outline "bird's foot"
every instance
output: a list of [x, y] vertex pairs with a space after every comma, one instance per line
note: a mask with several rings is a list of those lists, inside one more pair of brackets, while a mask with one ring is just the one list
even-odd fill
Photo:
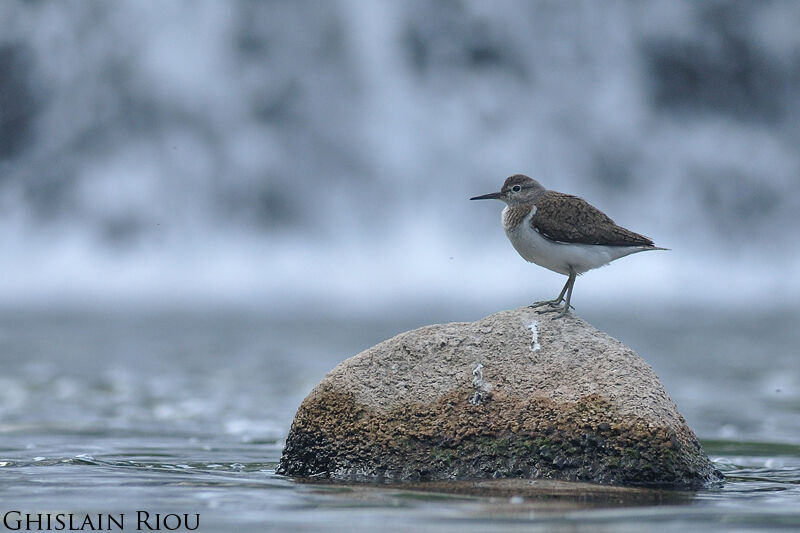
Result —
[[559, 305], [561, 306], [556, 305], [556, 306], [551, 305], [550, 309], [545, 309], [537, 312], [541, 314], [548, 313], [558, 313], [551, 319], [554, 320], [564, 317], [570, 312], [570, 309], [574, 309], [574, 306]]
[[559, 299], [549, 300], [535, 302], [528, 307], [535, 308], [547, 305], [551, 307], [558, 307], [561, 302], [563, 302], [563, 298]]

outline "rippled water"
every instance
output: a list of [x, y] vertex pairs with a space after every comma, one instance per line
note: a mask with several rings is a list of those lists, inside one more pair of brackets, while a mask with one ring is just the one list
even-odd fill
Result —
[[0, 317], [0, 512], [125, 513], [126, 530], [135, 530], [135, 512], [199, 514], [202, 531], [380, 530], [505, 531], [601, 530], [614, 531], [734, 530], [800, 528], [800, 409], [797, 314], [765, 313], [743, 319], [727, 313], [677, 310], [638, 314], [635, 326], [626, 312], [585, 314], [588, 320], [634, 347], [652, 364], [727, 481], [724, 487], [695, 492], [631, 496], [490, 497], [467, 491], [453, 495], [411, 487], [306, 485], [273, 474], [296, 406], [319, 379], [340, 360], [404, 329], [435, 321], [479, 319], [481, 312], [404, 313], [397, 319], [277, 319], [257, 311], [203, 310], [98, 312], [7, 310]]

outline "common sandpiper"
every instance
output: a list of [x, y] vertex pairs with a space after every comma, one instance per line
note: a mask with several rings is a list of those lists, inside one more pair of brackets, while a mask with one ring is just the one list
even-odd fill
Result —
[[569, 277], [557, 298], [551, 300], [536, 302], [530, 307], [549, 307], [542, 312], [559, 312], [554, 318], [562, 317], [569, 312], [572, 293], [576, 276], [631, 254], [651, 250], [667, 250], [656, 246], [651, 239], [618, 225], [604, 213], [579, 197], [546, 189], [537, 181], [525, 175], [517, 174], [506, 179], [500, 191], [470, 198], [470, 200], [496, 199], [504, 201], [507, 205], [502, 211], [502, 223], [507, 236], [518, 253], [526, 260]]

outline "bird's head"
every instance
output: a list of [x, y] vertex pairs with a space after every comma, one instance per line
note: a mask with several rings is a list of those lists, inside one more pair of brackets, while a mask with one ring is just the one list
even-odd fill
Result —
[[511, 206], [523, 204], [533, 201], [539, 192], [544, 190], [544, 187], [535, 180], [527, 176], [520, 174], [515, 174], [506, 179], [500, 191], [470, 198], [470, 200], [496, 199], [501, 200]]

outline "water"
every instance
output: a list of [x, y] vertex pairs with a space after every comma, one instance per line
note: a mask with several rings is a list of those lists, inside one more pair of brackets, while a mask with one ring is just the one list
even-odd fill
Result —
[[721, 531], [800, 527], [800, 412], [797, 312], [761, 312], [745, 317], [720, 310], [703, 311], [680, 309], [640, 311], [634, 324], [625, 309], [611, 313], [587, 308], [585, 318], [637, 349], [653, 366], [727, 481], [723, 488], [649, 496], [520, 498], [422, 491], [415, 487], [338, 486], [301, 484], [273, 473], [296, 406], [319, 379], [342, 359], [400, 331], [431, 322], [476, 319], [491, 310], [435, 309], [370, 318], [356, 316], [334, 319], [322, 313], [282, 318], [253, 307], [158, 310], [7, 309], [0, 314], [0, 509], [26, 512], [125, 513], [126, 529], [133, 530], [137, 510], [153, 513], [200, 513], [201, 531], [280, 531], [338, 530], [537, 531], [677, 531], [689, 528]]
[[504, 0], [490, 6], [479, 0], [399, 2], [358, 0], [271, 2], [166, 1], [156, 4], [130, 0], [111, 3], [9, 2], [0, 13], [0, 232], [1, 300], [28, 304], [31, 299], [148, 298], [156, 300], [197, 297], [280, 302], [324, 296], [353, 308], [372, 310], [378, 300], [422, 296], [450, 299], [468, 285], [477, 303], [499, 295], [498, 306], [515, 293], [514, 277], [546, 278], [515, 261], [498, 225], [500, 205], [477, 205], [466, 198], [496, 190], [508, 174], [528, 173], [547, 187], [585, 197], [618, 221], [675, 252], [618, 264], [625, 273], [607, 278], [595, 302], [611, 294], [635, 297], [642, 285], [664, 302], [765, 297], [788, 306], [800, 296], [800, 279], [784, 273], [800, 271], [800, 253], [794, 239], [800, 227], [800, 119], [800, 42], [793, 22], [800, 17], [800, 4], [793, 2], [617, 1], [566, 6], [561, 2]]

